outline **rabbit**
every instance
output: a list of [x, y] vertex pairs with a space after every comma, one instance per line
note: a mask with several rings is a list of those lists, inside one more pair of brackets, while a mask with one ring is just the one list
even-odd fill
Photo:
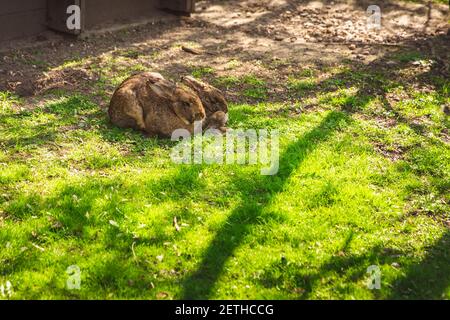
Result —
[[160, 73], [148, 72], [144, 72], [132, 76], [127, 79], [117, 88], [112, 97], [108, 111], [111, 122], [119, 127], [128, 128], [145, 131], [149, 136], [171, 137], [172, 132], [177, 129], [186, 129], [192, 134], [194, 131], [194, 122], [198, 121], [203, 122], [206, 116], [206, 113], [200, 99], [193, 90], [184, 85], [178, 85], [165, 79]]
[[206, 118], [206, 119], [203, 123], [203, 130], [213, 129], [217, 129], [223, 133], [225, 133], [227, 130], [226, 124], [228, 120], [228, 116], [225, 112], [221, 111], [217, 111], [213, 113], [213, 114]]
[[205, 109], [206, 115], [206, 120], [204, 123], [204, 128], [209, 128], [213, 127], [222, 131], [226, 131], [226, 124], [228, 120], [228, 108], [227, 103], [223, 94], [220, 90], [212, 86], [194, 78], [190, 76], [185, 76], [181, 78], [182, 83], [183, 83], [190, 87], [199, 97]]

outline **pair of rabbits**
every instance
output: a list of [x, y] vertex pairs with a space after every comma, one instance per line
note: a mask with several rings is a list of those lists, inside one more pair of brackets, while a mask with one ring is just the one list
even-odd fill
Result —
[[127, 79], [117, 88], [112, 97], [108, 111], [111, 122], [116, 125], [123, 128], [131, 128], [144, 131], [151, 136], [170, 137], [175, 129], [185, 129], [194, 134], [194, 122], [201, 121], [203, 130], [213, 128], [225, 132], [226, 128], [228, 107], [225, 99], [220, 90], [189, 76], [183, 77], [180, 84], [167, 80], [160, 73], [144, 72], [132, 76]]

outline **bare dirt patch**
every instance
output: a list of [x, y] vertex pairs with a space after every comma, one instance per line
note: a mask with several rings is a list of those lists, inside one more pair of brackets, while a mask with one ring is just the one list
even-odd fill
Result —
[[86, 89], [86, 84], [91, 81], [95, 81], [99, 78], [95, 74], [83, 68], [65, 68], [67, 69], [56, 70], [52, 70], [44, 74], [42, 78], [39, 78], [36, 82], [36, 93], [42, 93], [54, 89], [66, 89], [81, 90], [82, 88]]
[[[267, 100], [282, 101], [295, 101], [300, 98], [291, 94], [286, 86], [287, 77], [310, 68], [319, 70], [317, 90], [332, 86], [332, 82], [324, 83], [319, 78], [328, 69], [346, 62], [349, 66], [392, 71], [392, 76], [403, 77], [404, 63], [393, 58], [394, 53], [401, 50], [421, 51], [434, 57], [435, 63], [426, 70], [418, 70], [419, 66], [413, 66], [416, 73], [428, 74], [448, 71], [449, 40], [446, 35], [448, 7], [428, 2], [415, 4], [396, 1], [383, 1], [379, 4], [382, 11], [382, 28], [378, 30], [366, 30], [366, 11], [369, 1], [293, 1], [277, 0], [265, 2], [251, 0], [243, 1], [198, 1], [197, 12], [190, 18], [182, 18], [177, 21], [166, 21], [114, 32], [109, 32], [84, 39], [77, 39], [48, 34], [45, 41], [35, 42], [31, 48], [0, 50], [0, 90], [13, 92], [25, 97], [42, 95], [50, 89], [62, 89], [91, 95], [98, 90], [99, 79], [102, 79], [103, 98], [105, 102], [117, 83], [110, 80], [128, 67], [122, 64], [140, 65], [142, 69], [154, 70], [177, 80], [180, 76], [199, 70], [201, 77], [216, 84], [227, 92], [230, 101], [241, 102], [252, 99], [241, 94], [248, 87], [241, 83], [224, 84], [215, 80], [225, 77], [241, 78], [250, 74], [264, 80], [267, 91]], [[196, 50], [201, 54], [193, 54], [182, 50], [182, 45]], [[64, 66], [69, 61], [76, 61], [75, 65]], [[101, 74], [93, 71], [93, 67], [99, 67]], [[118, 61], [117, 56], [128, 60]], [[331, 80], [340, 80], [333, 75]]]

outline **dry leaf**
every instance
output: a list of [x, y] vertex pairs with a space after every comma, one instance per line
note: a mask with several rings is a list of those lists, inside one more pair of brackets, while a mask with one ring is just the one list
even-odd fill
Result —
[[114, 226], [117, 227], [119, 227], [118, 223], [113, 220], [109, 220], [109, 223]]
[[45, 252], [45, 249], [33, 243], [31, 243], [33, 247], [34, 247], [39, 250], [43, 252], [44, 250]]
[[200, 55], [201, 53], [200, 51], [189, 47], [183, 46], [182, 45], [181, 49], [186, 52], [196, 55]]
[[160, 292], [156, 294], [156, 298], [160, 300], [163, 299], [167, 298], [169, 295], [168, 293], [164, 292]]
[[181, 229], [182, 228], [178, 225], [177, 218], [178, 217], [174, 216], [173, 221], [173, 225], [175, 228], [178, 233]]

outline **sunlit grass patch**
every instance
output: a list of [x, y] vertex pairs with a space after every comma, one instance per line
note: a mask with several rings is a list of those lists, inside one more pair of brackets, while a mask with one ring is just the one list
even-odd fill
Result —
[[191, 72], [191, 73], [195, 78], [199, 78], [200, 79], [205, 76], [208, 75], [212, 74], [214, 73], [214, 69], [210, 67], [197, 67], [199, 68], [194, 68]]
[[267, 99], [268, 91], [266, 83], [263, 79], [258, 78], [257, 76], [252, 75], [248, 75], [243, 77], [242, 82], [246, 88], [244, 90], [244, 96], [255, 99], [260, 100], [265, 100]]
[[222, 86], [228, 89], [228, 88], [239, 85], [240, 81], [240, 80], [238, 77], [234, 76], [221, 76], [223, 77], [218, 77], [214, 79], [216, 85]]
[[292, 78], [292, 77], [288, 79], [288, 88], [292, 91], [296, 93], [300, 93], [300, 94], [305, 91], [313, 89], [316, 85], [315, 81], [312, 79], [300, 79]]
[[[307, 95], [294, 101], [269, 101], [270, 80], [258, 74], [218, 76], [215, 80], [218, 86], [229, 88], [246, 100], [229, 104], [229, 126], [233, 128], [279, 130], [279, 171], [273, 176], [260, 175], [260, 165], [216, 164], [175, 164], [170, 157], [175, 141], [145, 137], [139, 132], [117, 128], [110, 124], [106, 113], [91, 96], [63, 91], [49, 93], [35, 106], [26, 109], [22, 100], [8, 92], [0, 92], [0, 284], [11, 280], [15, 298], [110, 299], [204, 298], [227, 299], [337, 299], [450, 298], [446, 270], [449, 263], [447, 231], [450, 149], [437, 135], [448, 130], [448, 122], [440, 107], [448, 102], [444, 80], [431, 93], [416, 92], [406, 84], [385, 78], [378, 72], [354, 71], [345, 66], [320, 71], [309, 67], [292, 76], [291, 90]], [[143, 57], [136, 48], [106, 54], [91, 62], [91, 70], [100, 74], [92, 90], [94, 95], [105, 94], [128, 75], [144, 67], [132, 61]], [[377, 265], [382, 273], [382, 290], [368, 290], [367, 267]], [[66, 268], [76, 264], [81, 270], [81, 290], [68, 290]], [[211, 77], [215, 72], [213, 68], [199, 67], [197, 77]], [[387, 98], [377, 90], [364, 90], [376, 85], [387, 92]], [[405, 97], [390, 105], [389, 94]]]
[[15, 104], [19, 104], [22, 100], [17, 96], [8, 91], [0, 91], [0, 110], [1, 114], [6, 114], [13, 111], [12, 108]]

